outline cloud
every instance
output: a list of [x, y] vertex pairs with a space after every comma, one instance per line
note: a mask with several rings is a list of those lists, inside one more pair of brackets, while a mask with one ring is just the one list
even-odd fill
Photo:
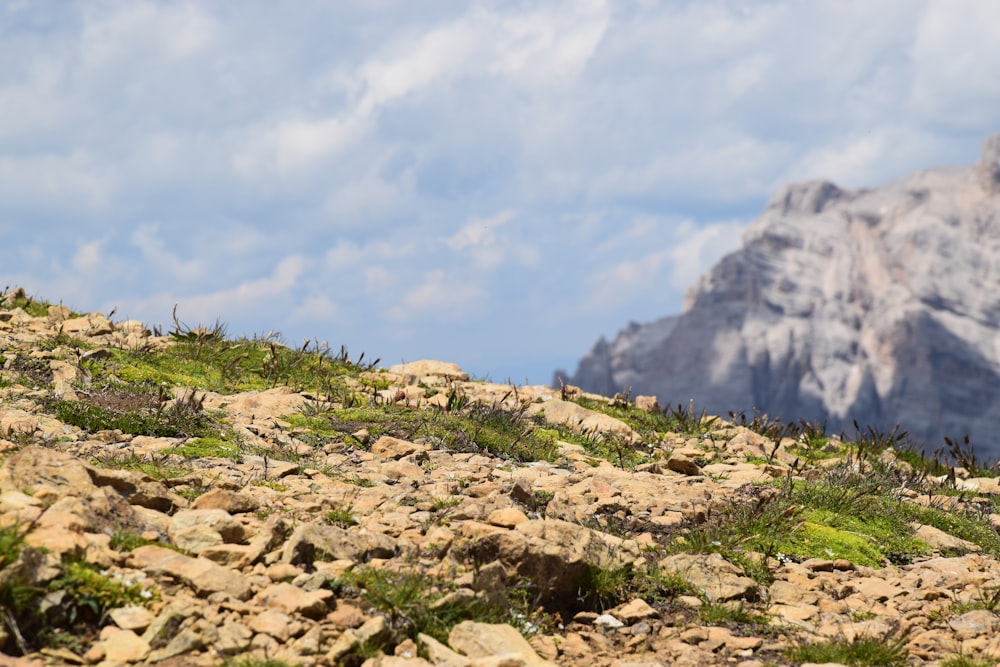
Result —
[[482, 218], [474, 217], [457, 231], [454, 235], [445, 239], [445, 243], [452, 251], [461, 251], [473, 247], [478, 247], [492, 245], [495, 240], [495, 233], [498, 228], [510, 221], [515, 212], [507, 210], [488, 218]]
[[102, 262], [101, 246], [101, 242], [89, 242], [80, 244], [72, 260], [72, 266], [77, 270], [83, 272], [89, 272], [101, 266]]
[[293, 306], [296, 300], [293, 292], [310, 262], [301, 256], [289, 256], [279, 261], [269, 276], [242, 281], [231, 287], [203, 292], [188, 293], [166, 292], [135, 298], [120, 299], [117, 303], [119, 312], [129, 317], [146, 319], [150, 321], [172, 311], [174, 305], [178, 305], [178, 313], [184, 321], [205, 323], [220, 319], [227, 321], [246, 314], [247, 310], [260, 308], [262, 304], [284, 303], [278, 310], [284, 312], [286, 319], [292, 313], [305, 313], [302, 309], [310, 304], [316, 305], [323, 303], [309, 296], [297, 311]]
[[632, 253], [627, 257], [601, 267], [589, 277], [590, 294], [587, 299], [587, 307], [595, 313], [628, 301], [634, 303], [650, 298], [654, 298], [666, 288], [678, 293], [690, 286], [720, 258], [738, 247], [740, 235], [746, 225], [743, 221], [728, 221], [697, 225], [690, 220], [675, 222], [647, 219], [639, 219], [623, 236], [632, 247], [655, 247], [659, 249], [640, 254]]
[[387, 310], [385, 315], [389, 320], [399, 322], [411, 321], [415, 319], [440, 318], [445, 321], [461, 319], [470, 315], [472, 311], [482, 308], [488, 301], [488, 293], [478, 286], [465, 282], [458, 277], [450, 274], [443, 270], [434, 270], [424, 274], [420, 284], [406, 292], [400, 301]]
[[[85, 310], [88, 301], [132, 306], [132, 317], [164, 317], [177, 302], [204, 318], [230, 317], [249, 329], [327, 327], [387, 359], [431, 344], [466, 354], [488, 354], [459, 344], [460, 330], [482, 340], [497, 369], [512, 359], [560, 354], [629, 319], [652, 318], [679, 309], [683, 291], [738, 235], [782, 182], [823, 176], [850, 187], [876, 184], [923, 167], [974, 161], [1000, 107], [1000, 52], [994, 47], [998, 5], [989, 0], [884, 0], [880, 2], [713, 2], [560, 0], [544, 3], [354, 2], [302, 4], [292, 13], [263, 0], [245, 0], [235, 12], [221, 4], [140, 0], [126, 3], [8, 3], [0, 23], [0, 68], [0, 230], [10, 242], [0, 249], [2, 272]], [[542, 333], [520, 343], [499, 321], [541, 323]]]
[[208, 268], [206, 262], [199, 258], [195, 258], [185, 261], [170, 251], [159, 235], [160, 224], [153, 223], [139, 226], [132, 234], [130, 238], [131, 244], [138, 249], [146, 262], [163, 270], [172, 278], [189, 282], [196, 281], [203, 277]]

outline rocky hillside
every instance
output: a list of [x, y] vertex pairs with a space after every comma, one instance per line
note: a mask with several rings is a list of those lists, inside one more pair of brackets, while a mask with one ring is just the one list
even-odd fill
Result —
[[603, 339], [588, 353], [568, 382], [608, 396], [626, 387], [670, 401], [696, 404], [714, 412], [760, 410], [774, 417], [827, 420], [831, 430], [853, 430], [853, 420], [886, 428], [900, 422], [915, 439], [933, 449], [947, 436], [970, 434], [982, 454], [1000, 458], [995, 426], [1000, 418], [1000, 279], [1000, 137], [987, 140], [980, 162], [972, 167], [924, 171], [875, 189], [850, 191], [824, 181], [791, 185], [773, 197], [762, 215], [746, 230], [741, 248], [723, 259], [689, 291], [682, 315], [645, 325], [632, 324], [609, 343]]
[[315, 343], [291, 350], [274, 340], [229, 338], [221, 325], [159, 331], [30, 299], [16, 289], [0, 296], [0, 665], [157, 665], [443, 667], [726, 665], [745, 667], [808, 664], [985, 666], [1000, 661], [1000, 484], [970, 461], [965, 468], [946, 468], [908, 452], [895, 435], [869, 430], [855, 442], [842, 442], [816, 426], [794, 433], [762, 418], [735, 424], [687, 410], [662, 410], [650, 396], [603, 398], [571, 388], [517, 387], [472, 381], [455, 365], [427, 360], [385, 369]]

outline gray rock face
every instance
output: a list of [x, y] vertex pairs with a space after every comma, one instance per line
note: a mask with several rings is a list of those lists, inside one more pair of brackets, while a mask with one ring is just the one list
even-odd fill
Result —
[[630, 386], [635, 393], [656, 394], [663, 405], [689, 402], [718, 414], [755, 408], [786, 419], [827, 419], [830, 430], [853, 433], [852, 420], [886, 429], [899, 422], [916, 441], [936, 448], [943, 436], [970, 433], [980, 454], [1000, 456], [1000, 439], [995, 438], [1000, 406], [1000, 134], [987, 140], [980, 163], [971, 167], [923, 171], [875, 189], [848, 191], [824, 181], [790, 185], [772, 197], [763, 214], [745, 231], [741, 249], [725, 257], [688, 292], [682, 314], [645, 325], [630, 324], [613, 342], [599, 341], [568, 380], [591, 392], [610, 394]]

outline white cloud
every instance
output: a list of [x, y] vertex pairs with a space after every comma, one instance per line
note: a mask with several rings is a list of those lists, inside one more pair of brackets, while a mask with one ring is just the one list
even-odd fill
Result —
[[[119, 300], [119, 312], [127, 316], [153, 321], [172, 311], [174, 304], [178, 306], [178, 316], [185, 322], [207, 323], [219, 319], [227, 321], [239, 316], [244, 316], [249, 309], [260, 309], [263, 304], [272, 304], [268, 311], [282, 310], [287, 318], [293, 312], [302, 312], [302, 306], [297, 310], [292, 307], [296, 300], [293, 292], [310, 262], [301, 256], [290, 256], [280, 260], [269, 276], [245, 280], [231, 287], [188, 294], [173, 292], [163, 292], [153, 295]], [[287, 305], [279, 309], [272, 308], [275, 302], [283, 302]], [[311, 303], [307, 297], [305, 303]]]
[[339, 309], [335, 302], [325, 295], [319, 294], [312, 294], [304, 299], [293, 311], [289, 320], [297, 324], [308, 323], [325, 323], [331, 321], [337, 316]]
[[352, 2], [303, 4], [288, 12], [262, 0], [245, 0], [235, 12], [220, 4], [139, 0], [125, 3], [27, 3], [4, 14], [0, 61], [17, 64], [0, 70], [0, 231], [17, 242], [0, 249], [2, 270], [85, 309], [87, 299], [146, 308], [138, 317], [164, 316], [177, 301], [210, 320], [236, 310], [250, 329], [317, 324], [336, 318], [338, 331], [386, 358], [398, 358], [397, 349], [376, 350], [375, 343], [416, 349], [457, 336], [458, 327], [483, 330], [484, 349], [522, 351], [494, 320], [547, 323], [531, 349], [566, 349], [565, 338], [585, 338], [613, 319], [656, 317], [679, 307], [682, 291], [736, 238], [737, 219], [752, 219], [781, 182], [823, 176], [849, 187], [876, 184], [919, 168], [976, 160], [983, 136], [995, 130], [1000, 99], [1000, 51], [994, 47], [998, 5], [992, 0], [938, 0], [715, 2], [561, 0], [545, 3]]
[[487, 218], [473, 217], [453, 235], [445, 239], [445, 243], [452, 251], [461, 251], [473, 247], [489, 246], [495, 242], [495, 233], [498, 228], [510, 221], [515, 212], [507, 210]]
[[594, 311], [600, 311], [627, 302], [637, 303], [645, 299], [654, 298], [666, 288], [679, 293], [690, 286], [719, 259], [739, 246], [740, 235], [747, 223], [739, 221], [728, 221], [699, 226], [688, 220], [663, 226], [650, 224], [650, 220], [639, 220], [629, 231], [633, 240], [641, 235], [642, 241], [636, 247], [659, 247], [651, 252], [636, 253], [625, 259], [618, 259], [595, 270], [588, 279], [590, 293], [587, 299], [587, 307]]
[[101, 266], [103, 260], [101, 250], [102, 243], [97, 241], [80, 244], [72, 259], [72, 266], [79, 271], [84, 272], [89, 272]]
[[165, 5], [141, 0], [136, 0], [125, 4], [105, 6], [91, 5], [87, 7], [81, 41], [84, 66], [92, 70], [98, 70], [110, 65], [119, 66], [123, 59], [134, 59], [137, 52], [170, 60], [193, 57], [204, 51], [215, 39], [217, 31], [215, 20], [190, 3]]
[[144, 260], [166, 272], [170, 277], [188, 282], [197, 281], [203, 277], [207, 269], [207, 262], [199, 258], [184, 260], [169, 250], [166, 244], [159, 236], [160, 225], [156, 223], [142, 225], [135, 229], [130, 238], [131, 244], [139, 250]]
[[446, 321], [461, 319], [468, 316], [475, 310], [484, 306], [488, 300], [488, 293], [481, 288], [439, 269], [425, 273], [420, 283], [405, 293], [400, 301], [388, 309], [385, 314], [388, 319], [394, 321], [410, 321], [415, 319], [440, 318]]

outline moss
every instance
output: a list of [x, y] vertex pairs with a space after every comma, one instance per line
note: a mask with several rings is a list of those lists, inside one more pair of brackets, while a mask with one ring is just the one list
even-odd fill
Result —
[[807, 521], [781, 545], [780, 552], [797, 559], [804, 559], [814, 557], [827, 559], [844, 558], [858, 565], [881, 567], [885, 561], [883, 554], [869, 538], [849, 531]]
[[213, 437], [199, 437], [188, 441], [183, 445], [173, 448], [170, 452], [187, 458], [208, 457], [230, 458], [234, 459], [239, 457], [240, 453], [236, 444], [227, 440]]

